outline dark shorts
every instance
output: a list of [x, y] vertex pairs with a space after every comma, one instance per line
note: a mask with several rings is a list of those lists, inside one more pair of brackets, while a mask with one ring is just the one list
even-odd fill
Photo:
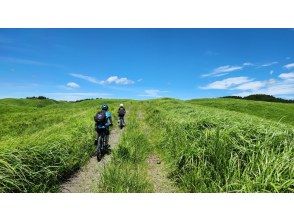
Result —
[[100, 135], [104, 130], [106, 134], [107, 135], [111, 134], [110, 133], [109, 129], [106, 128], [102, 128], [96, 127], [96, 132]]

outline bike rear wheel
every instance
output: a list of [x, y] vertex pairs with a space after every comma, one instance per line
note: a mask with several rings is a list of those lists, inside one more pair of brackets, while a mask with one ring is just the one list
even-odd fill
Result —
[[119, 126], [121, 130], [124, 126], [123, 121], [123, 120], [121, 117], [119, 120]]
[[97, 160], [100, 161], [101, 161], [102, 157], [102, 149], [103, 145], [101, 144], [103, 144], [102, 140], [103, 142], [101, 135], [98, 140], [97, 149]]

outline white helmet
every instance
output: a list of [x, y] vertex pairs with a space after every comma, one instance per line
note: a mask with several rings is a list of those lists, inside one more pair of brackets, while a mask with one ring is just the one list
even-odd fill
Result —
[[123, 107], [123, 104], [118, 105], [121, 107]]

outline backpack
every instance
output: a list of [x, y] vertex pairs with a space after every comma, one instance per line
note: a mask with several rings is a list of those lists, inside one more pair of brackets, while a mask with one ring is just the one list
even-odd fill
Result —
[[118, 115], [120, 116], [124, 116], [125, 114], [125, 109], [123, 108], [119, 108]]
[[105, 111], [101, 111], [99, 112], [95, 115], [94, 119], [97, 125], [105, 125], [107, 122], [106, 114]]

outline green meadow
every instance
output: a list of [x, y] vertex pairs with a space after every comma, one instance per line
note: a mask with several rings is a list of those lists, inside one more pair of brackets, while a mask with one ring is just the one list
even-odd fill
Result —
[[102, 103], [108, 103], [116, 121], [116, 110], [119, 103], [124, 102], [128, 113], [127, 125], [123, 132], [118, 145], [112, 152], [112, 159], [105, 167], [101, 175], [101, 180], [93, 190], [97, 192], [158, 192], [148, 174], [148, 158], [152, 155], [157, 155], [165, 166], [168, 179], [179, 192], [294, 192], [294, 105], [286, 103], [273, 103], [258, 101], [227, 99], [204, 99], [184, 101], [165, 98], [144, 101], [126, 100], [107, 100], [101, 99], [76, 102], [60, 102], [52, 100], [22, 99], [0, 99], [0, 192], [59, 192], [61, 184], [84, 165], [93, 156], [95, 149], [93, 142], [95, 135], [93, 117]]

